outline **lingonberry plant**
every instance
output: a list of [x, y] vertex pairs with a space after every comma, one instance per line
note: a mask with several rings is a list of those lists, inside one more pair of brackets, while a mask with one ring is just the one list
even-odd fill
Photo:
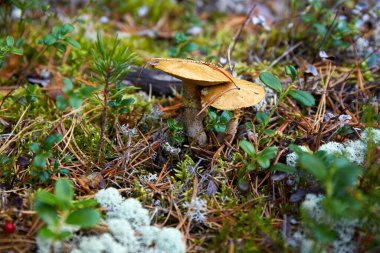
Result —
[[96, 210], [97, 202], [93, 199], [74, 200], [74, 190], [71, 182], [66, 179], [59, 179], [55, 182], [54, 193], [51, 193], [45, 190], [38, 190], [35, 194], [35, 209], [40, 219], [44, 221], [45, 226], [40, 229], [38, 233], [39, 238], [47, 240], [58, 241], [66, 239], [71, 236], [73, 232], [81, 228], [87, 228], [97, 224], [100, 220], [100, 212]]

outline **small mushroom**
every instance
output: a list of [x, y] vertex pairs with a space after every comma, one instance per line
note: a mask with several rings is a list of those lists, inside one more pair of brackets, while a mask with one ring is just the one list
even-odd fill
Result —
[[231, 83], [233, 86], [233, 78], [230, 73], [224, 69], [208, 63], [198, 61], [172, 58], [153, 58], [147, 63], [157, 69], [161, 70], [181, 80], [182, 80], [184, 113], [184, 123], [187, 135], [190, 141], [194, 141], [203, 147], [207, 142], [207, 137], [204, 131], [203, 122], [204, 115], [197, 115], [202, 109], [200, 89], [199, 86], [213, 86], [225, 83]]
[[[243, 108], [252, 106], [259, 103], [265, 96], [265, 92], [264, 88], [258, 85], [245, 80], [233, 79], [234, 83], [230, 82], [229, 83], [205, 88], [201, 92], [203, 101], [208, 105], [221, 110], [233, 110], [234, 115], [230, 122], [228, 123], [226, 132], [220, 139], [232, 142], [237, 130], [238, 123], [240, 115], [240, 109]], [[236, 89], [237, 85], [240, 89]]]

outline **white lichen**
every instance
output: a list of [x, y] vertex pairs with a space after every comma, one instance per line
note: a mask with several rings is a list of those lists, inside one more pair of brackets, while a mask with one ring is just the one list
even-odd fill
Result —
[[51, 250], [52, 241], [51, 239], [47, 239], [38, 237], [37, 236], [36, 241], [38, 249], [37, 252], [40, 253], [49, 253]]
[[129, 250], [129, 251], [136, 250], [140, 247], [135, 236], [135, 232], [134, 230], [128, 221], [124, 219], [118, 219], [110, 218], [112, 219], [107, 219], [107, 224], [110, 231], [114, 238]]
[[144, 248], [149, 248], [154, 246], [158, 237], [158, 236], [161, 231], [161, 229], [157, 227], [151, 226], [144, 226], [137, 229], [137, 230], [141, 235], [139, 238], [139, 240], [142, 246], [146, 247]]
[[[287, 154], [286, 161], [287, 165], [291, 166], [296, 167], [297, 163], [298, 155], [294, 152]], [[300, 146], [298, 147], [302, 149], [302, 151], [309, 152], [309, 149], [305, 146]]]
[[146, 175], [142, 175], [138, 176], [139, 180], [144, 183], [147, 183], [152, 184], [156, 183], [158, 179], [158, 175], [157, 174], [149, 173]]
[[[116, 189], [112, 188], [108, 188], [97, 193], [95, 198], [99, 202], [101, 206], [107, 208], [107, 217], [105, 222], [108, 226], [110, 233], [105, 233], [101, 235], [97, 236], [80, 237], [78, 241], [71, 251], [71, 253], [85, 253], [89, 252], [102, 253], [184, 253], [186, 250], [186, 246], [182, 238], [182, 234], [178, 229], [172, 228], [161, 228], [154, 226], [150, 226], [150, 220], [148, 210], [142, 207], [141, 203], [137, 200], [132, 198], [124, 199]], [[40, 251], [44, 253], [49, 251]]]
[[91, 237], [82, 237], [80, 242], [79, 245], [78, 250], [80, 250], [82, 252], [101, 253], [106, 252], [106, 248], [104, 243], [100, 240], [99, 241], [99, 237], [95, 236]]
[[[332, 252], [343, 253], [348, 253], [355, 252], [356, 248], [354, 239], [356, 226], [358, 226], [359, 220], [357, 219], [346, 219], [348, 218], [337, 219], [332, 217], [327, 213], [323, 210], [322, 203], [324, 197], [323, 195], [307, 194], [304, 201], [301, 206], [304, 211], [312, 218], [322, 224], [329, 225], [327, 226], [331, 227], [336, 236], [335, 240], [331, 244]], [[315, 242], [311, 240], [298, 231], [293, 236], [299, 243], [301, 253], [302, 252], [313, 252], [306, 250], [314, 247]], [[311, 233], [314, 231], [308, 231]]]
[[163, 252], [172, 253], [184, 253], [186, 250], [185, 246], [182, 239], [182, 235], [178, 229], [172, 228], [164, 228], [156, 235], [158, 235], [155, 242], [156, 243], [155, 245], [157, 249]]
[[298, 242], [299, 248], [299, 252], [302, 253], [308, 253], [313, 252], [313, 250], [315, 243], [313, 240], [309, 239], [303, 234], [300, 232], [298, 231], [294, 233], [293, 238]]
[[121, 205], [122, 202], [123, 204], [124, 199], [120, 194], [117, 189], [110, 187], [111, 188], [103, 189], [101, 190], [96, 193], [95, 198], [96, 200], [101, 206], [107, 208], [109, 212], [110, 211], [114, 210]]
[[186, 202], [183, 205], [184, 208], [188, 208], [186, 215], [192, 219], [195, 223], [202, 224], [206, 221], [207, 217], [206, 213], [207, 211], [207, 201], [204, 199], [197, 197], [193, 199], [192, 199], [190, 203]]
[[344, 145], [340, 143], [331, 141], [320, 146], [319, 151], [324, 151], [329, 154], [336, 155], [342, 155], [344, 151]]
[[348, 160], [359, 165], [363, 165], [365, 161], [365, 158], [367, 153], [367, 149], [368, 145], [364, 142], [362, 140], [358, 140], [352, 141], [353, 140], [344, 143], [344, 147], [343, 153]]
[[362, 139], [366, 142], [370, 141], [370, 140], [374, 142], [376, 145], [380, 145], [380, 129], [371, 128], [367, 128], [363, 131], [362, 135]]
[[172, 155], [178, 155], [181, 151], [181, 149], [170, 145], [168, 142], [164, 142], [162, 145], [162, 148], [167, 152]]
[[128, 124], [126, 125], [122, 124], [124, 125], [119, 126], [119, 128], [123, 135], [127, 137], [133, 137], [138, 135], [138, 130], [135, 128], [129, 128]]
[[99, 235], [99, 240], [102, 242], [106, 249], [107, 253], [127, 253], [128, 251], [128, 249], [123, 245], [119, 243], [108, 233], [105, 233], [100, 236]]
[[127, 220], [133, 228], [139, 227], [142, 226], [146, 226], [150, 224], [150, 219], [149, 215], [148, 210], [144, 209], [139, 201], [135, 199], [131, 198], [125, 200], [118, 206], [113, 210], [107, 213], [108, 217], [112, 218], [116, 218], [123, 219]]

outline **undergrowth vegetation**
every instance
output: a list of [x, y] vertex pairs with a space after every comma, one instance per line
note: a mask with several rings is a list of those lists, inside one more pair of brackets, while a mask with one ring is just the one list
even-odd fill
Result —
[[[0, 0], [0, 244], [0, 252], [301, 252], [375, 252], [380, 246], [380, 130], [379, 124], [380, 6], [376, 1], [275, 1], [252, 6], [245, 1], [140, 1], [103, 0], [93, 1]], [[187, 138], [181, 87], [178, 80], [150, 69], [143, 69], [150, 57], [191, 59], [221, 66], [237, 78], [251, 81], [265, 88], [266, 96], [259, 104], [235, 112], [204, 108], [198, 116], [204, 118], [207, 146], [198, 146]], [[235, 119], [237, 123], [237, 134], [229, 141], [223, 135]]]

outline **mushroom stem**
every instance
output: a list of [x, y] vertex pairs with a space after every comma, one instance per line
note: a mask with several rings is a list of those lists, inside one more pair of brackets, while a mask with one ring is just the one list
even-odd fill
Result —
[[204, 115], [197, 116], [198, 112], [202, 109], [201, 102], [201, 97], [199, 89], [195, 84], [187, 82], [184, 79], [182, 83], [183, 91], [184, 117], [184, 123], [186, 130], [186, 132], [190, 142], [196, 141], [197, 145], [204, 146], [207, 142], [207, 137], [204, 131], [203, 122]]
[[223, 142], [226, 141], [229, 143], [231, 143], [233, 141], [237, 131], [240, 115], [240, 109], [236, 109], [234, 110], [233, 111], [233, 116], [229, 122], [228, 121], [226, 132], [218, 135], [218, 138], [219, 142]]

